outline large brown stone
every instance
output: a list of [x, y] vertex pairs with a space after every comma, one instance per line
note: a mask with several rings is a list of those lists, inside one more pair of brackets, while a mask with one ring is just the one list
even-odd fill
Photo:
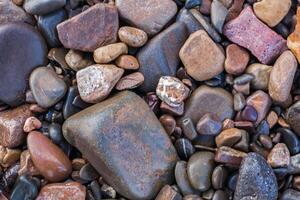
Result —
[[0, 144], [6, 147], [7, 147], [11, 148], [16, 147], [21, 144], [24, 140], [26, 135], [23, 131], [23, 127], [27, 118], [31, 117], [33, 115], [30, 110], [28, 105], [23, 105], [13, 109], [1, 112], [0, 113]]
[[95, 5], [81, 13], [61, 23], [57, 27], [58, 35], [60, 40], [64, 47], [78, 50], [91, 52], [100, 47], [109, 44], [114, 43], [117, 39], [117, 34], [119, 26], [118, 13], [116, 7], [108, 4], [99, 3]]
[[296, 18], [297, 20], [297, 24], [296, 24], [294, 32], [290, 34], [287, 40], [287, 45], [289, 49], [293, 52], [296, 57], [298, 61], [299, 64], [300, 60], [300, 33], [299, 35], [300, 29], [300, 7], [298, 7], [297, 12]]
[[153, 35], [159, 32], [171, 19], [175, 15], [177, 11], [177, 7], [174, 1], [170, 0], [116, 0], [116, 5], [118, 9], [121, 18], [130, 24], [143, 30], [148, 34]]
[[[82, 154], [95, 168], [102, 176], [106, 182], [122, 195], [127, 198], [141, 200], [154, 198], [164, 184], [171, 184], [173, 179], [173, 172], [177, 159], [177, 154], [167, 134], [147, 104], [138, 96], [132, 92], [124, 91], [107, 100], [86, 109], [72, 116], [66, 120], [63, 126], [63, 133], [68, 142], [80, 150]], [[93, 148], [87, 148], [88, 146]]]

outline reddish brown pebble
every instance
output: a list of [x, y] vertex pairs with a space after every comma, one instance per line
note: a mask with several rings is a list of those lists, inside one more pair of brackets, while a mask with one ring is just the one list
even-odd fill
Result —
[[215, 155], [215, 161], [218, 162], [230, 165], [231, 166], [238, 166], [240, 165], [242, 160], [247, 154], [243, 152], [239, 151], [236, 150], [229, 147], [223, 146], [219, 148], [218, 148]]
[[118, 34], [120, 40], [130, 46], [135, 47], [140, 47], [144, 45], [147, 42], [148, 38], [147, 34], [143, 31], [143, 30], [128, 26], [124, 26], [119, 29]]
[[159, 119], [159, 120], [168, 134], [171, 135], [174, 131], [176, 126], [176, 122], [174, 118], [172, 116], [166, 114], [162, 115]]
[[251, 51], [254, 56], [257, 57], [260, 62], [264, 64], [268, 64], [278, 57], [279, 55], [286, 46], [286, 41], [279, 35], [256, 18], [250, 5], [244, 9], [238, 17], [232, 20], [225, 24], [223, 32], [226, 37], [233, 42]]
[[77, 182], [68, 182], [64, 183], [57, 183], [49, 184], [43, 187], [40, 192], [36, 200], [81, 200], [85, 200], [86, 196], [86, 189], [84, 186]]
[[299, 33], [300, 29], [300, 9], [298, 6], [297, 12], [297, 16], [296, 14], [297, 23], [294, 32], [291, 34], [289, 36], [287, 40], [287, 45], [289, 49], [293, 52], [296, 57], [298, 61], [299, 64], [300, 60], [300, 37]]
[[278, 120], [278, 116], [276, 112], [272, 111], [268, 114], [267, 119], [267, 121], [269, 125], [270, 129], [274, 127], [272, 126], [275, 126], [276, 125]]
[[116, 60], [115, 63], [117, 66], [126, 70], [135, 70], [139, 69], [139, 65], [138, 61], [134, 56], [128, 55], [123, 55], [119, 56]]
[[170, 186], [169, 185], [165, 185], [160, 191], [156, 197], [155, 200], [180, 200], [182, 199], [181, 195]]
[[210, 13], [211, 6], [212, 0], [203, 0], [201, 5], [200, 8], [200, 12], [204, 14], [209, 15]]
[[215, 138], [216, 146], [219, 147], [224, 146], [228, 146], [230, 147], [237, 143], [241, 138], [244, 131], [245, 130], [235, 128], [231, 128], [223, 131]]
[[26, 132], [28, 133], [34, 130], [41, 128], [42, 124], [40, 120], [39, 121], [36, 117], [32, 116], [34, 117], [30, 117], [26, 119], [23, 129], [25, 133]]
[[66, 48], [75, 49], [83, 51], [93, 51], [99, 47], [102, 46], [113, 43], [117, 40], [117, 33], [119, 26], [117, 7], [107, 4], [98, 3], [94, 6], [75, 16], [61, 23], [57, 27], [58, 35], [61, 42]]
[[115, 89], [116, 88], [118, 90], [124, 90], [137, 88], [139, 86], [144, 82], [144, 77], [142, 73], [138, 72], [134, 72], [121, 78], [116, 85]]
[[226, 21], [228, 21], [232, 20], [237, 17], [238, 17], [238, 16], [242, 10], [243, 9], [243, 5], [245, 0], [233, 0], [233, 3], [231, 7], [229, 8], [227, 18], [226, 16]]
[[26, 119], [32, 116], [32, 112], [29, 109], [29, 105], [23, 105], [16, 108], [0, 112], [0, 144], [6, 147], [12, 148], [17, 146], [21, 144], [24, 140], [26, 135], [24, 134], [23, 129]]
[[69, 159], [61, 149], [57, 146], [49, 139], [45, 136], [39, 132], [35, 131], [28, 134], [27, 141], [27, 145], [33, 162], [35, 166], [48, 181], [54, 182], [61, 181], [67, 178], [72, 171], [72, 167], [71, 163]]
[[244, 49], [235, 44], [232, 44], [227, 46], [226, 51], [225, 68], [226, 72], [230, 74], [237, 75], [242, 74], [246, 68], [247, 65], [249, 61], [250, 56], [249, 56], [248, 52]]

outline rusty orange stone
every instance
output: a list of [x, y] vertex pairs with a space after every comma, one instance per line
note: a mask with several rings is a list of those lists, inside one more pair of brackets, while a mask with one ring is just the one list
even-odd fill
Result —
[[297, 12], [297, 23], [294, 32], [292, 34], [291, 33], [287, 39], [287, 45], [288, 47], [293, 53], [296, 57], [298, 61], [299, 64], [300, 62], [300, 7], [298, 7]]

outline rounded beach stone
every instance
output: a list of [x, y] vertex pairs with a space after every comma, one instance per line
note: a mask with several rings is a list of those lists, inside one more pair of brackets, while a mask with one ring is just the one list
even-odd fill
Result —
[[101, 64], [105, 64], [110, 62], [114, 60], [118, 57], [123, 54], [127, 54], [128, 53], [128, 49], [125, 43], [116, 43], [112, 44], [100, 47], [95, 50], [93, 55], [95, 62]]
[[148, 38], [147, 33], [140, 29], [128, 26], [124, 26], [119, 29], [118, 34], [120, 40], [125, 43], [129, 46], [134, 47], [140, 47], [144, 45], [147, 42]]
[[33, 15], [41, 15], [49, 13], [63, 7], [66, 3], [66, 0], [25, 0], [23, 6], [23, 7], [26, 11], [27, 12]]
[[226, 72], [230, 74], [237, 75], [242, 74], [246, 68], [250, 58], [249, 53], [244, 49], [235, 44], [231, 44], [226, 47], [226, 53], [225, 68]]

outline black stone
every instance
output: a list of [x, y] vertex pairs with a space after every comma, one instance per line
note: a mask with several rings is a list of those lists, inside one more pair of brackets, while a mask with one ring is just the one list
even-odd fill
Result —
[[69, 87], [66, 97], [66, 99], [63, 106], [63, 115], [65, 119], [69, 118], [71, 116], [76, 113], [80, 111], [81, 109], [76, 106], [73, 105], [74, 98], [79, 94], [78, 90], [76, 86], [73, 86]]
[[80, 170], [79, 174], [80, 178], [81, 178], [88, 181], [92, 181], [98, 178], [99, 176], [98, 172], [93, 168], [91, 164], [87, 163], [89, 164], [84, 165]]
[[49, 136], [52, 141], [56, 144], [60, 144], [62, 142], [63, 138], [61, 127], [61, 125], [57, 123], [51, 123], [49, 127]]
[[184, 138], [182, 138], [178, 139], [175, 143], [175, 147], [179, 156], [182, 160], [188, 160], [191, 155], [195, 152], [195, 149], [189, 140]]
[[295, 134], [294, 132], [289, 129], [285, 128], [281, 128], [277, 129], [277, 132], [281, 133], [281, 136], [282, 142], [286, 144], [291, 154], [294, 155], [300, 152], [300, 142], [298, 138]]

